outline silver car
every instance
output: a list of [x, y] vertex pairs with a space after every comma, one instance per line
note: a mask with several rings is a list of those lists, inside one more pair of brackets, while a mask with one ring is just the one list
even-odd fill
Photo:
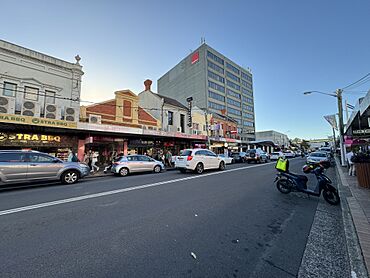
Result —
[[0, 150], [0, 179], [1, 183], [17, 183], [27, 181], [54, 180], [59, 180], [65, 184], [71, 184], [76, 183], [79, 179], [88, 175], [90, 170], [88, 166], [77, 162], [65, 162], [57, 158], [44, 153], [34, 151]]
[[143, 172], [152, 172], [159, 173], [166, 168], [163, 163], [152, 158], [144, 155], [130, 155], [126, 156], [122, 156], [116, 159], [113, 163], [111, 170], [112, 173], [122, 176], [126, 176], [130, 173]]

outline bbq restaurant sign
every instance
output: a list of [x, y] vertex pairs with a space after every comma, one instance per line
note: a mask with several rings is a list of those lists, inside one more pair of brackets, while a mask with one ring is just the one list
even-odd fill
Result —
[[62, 120], [58, 120], [43, 118], [27, 116], [19, 115], [4, 114], [0, 114], [0, 122], [6, 123], [23, 124], [29, 125], [44, 126], [50, 127], [65, 128], [77, 128], [77, 123], [75, 122], [71, 122]]
[[14, 133], [0, 132], [0, 146], [29, 146], [27, 147], [43, 146], [58, 147], [65, 146], [71, 147], [76, 145], [78, 138], [74, 136], [56, 135], [45, 134], [23, 133]]

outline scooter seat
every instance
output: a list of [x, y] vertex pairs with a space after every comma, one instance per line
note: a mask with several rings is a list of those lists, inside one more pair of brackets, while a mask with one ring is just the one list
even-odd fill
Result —
[[297, 178], [306, 183], [308, 180], [307, 176], [303, 175], [299, 175], [294, 173], [289, 172], [289, 174]]

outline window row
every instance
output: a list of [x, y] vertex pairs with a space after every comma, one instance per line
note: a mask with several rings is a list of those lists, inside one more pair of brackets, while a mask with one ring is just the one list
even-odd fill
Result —
[[246, 113], [244, 115], [245, 118], [253, 119], [254, 117], [252, 114]]
[[243, 104], [243, 111], [246, 112], [246, 111], [253, 112], [253, 107], [252, 107], [248, 105]]
[[225, 109], [225, 105], [218, 104], [213, 102], [209, 101], [209, 108], [211, 108], [217, 110], [223, 110]]
[[224, 74], [224, 70], [223, 68], [208, 60], [207, 61], [208, 63], [208, 67], [222, 74]]
[[242, 71], [241, 73], [241, 77], [246, 80], [250, 82], [252, 82], [252, 77], [248, 74], [247, 74]]
[[240, 102], [230, 98], [227, 98], [227, 103], [238, 107], [241, 107], [241, 103]]
[[219, 63], [220, 64], [224, 65], [224, 60], [216, 55], [209, 51], [207, 51], [207, 56], [211, 59]]
[[254, 123], [252, 122], [247, 121], [243, 121], [243, 125], [245, 126], [252, 127], [254, 126]]
[[245, 94], [250, 97], [253, 98], [253, 96], [252, 92], [245, 88], [241, 87], [241, 90], [243, 94]]
[[228, 113], [236, 115], [241, 116], [242, 113], [240, 112], [242, 111], [229, 107], [228, 108]]
[[226, 71], [226, 76], [233, 80], [237, 82], [240, 82], [240, 78], [233, 74], [228, 71]]
[[214, 73], [213, 72], [208, 70], [208, 77], [209, 77], [222, 83], [225, 83], [225, 79], [219, 75]]
[[240, 73], [239, 69], [227, 62], [226, 63], [226, 67], [231, 70], [235, 73], [239, 75]]
[[9, 97], [14, 97], [18, 94], [23, 94], [24, 98], [25, 99], [29, 100], [38, 101], [39, 100], [39, 96], [44, 96], [45, 98], [45, 102], [48, 103], [54, 104], [55, 102], [56, 93], [52, 91], [44, 90], [46, 91], [40, 93], [38, 88], [28, 87], [30, 86], [24, 86], [24, 90], [17, 90], [17, 84], [15, 84], [8, 82], [4, 82], [3, 89], [3, 95]]
[[225, 102], [225, 97], [217, 93], [210, 91], [209, 92], [209, 97], [220, 101]]
[[248, 87], [248, 83], [244, 80], [242, 78], [241, 82], [243, 86]]
[[235, 92], [230, 89], [227, 89], [227, 94], [236, 98], [241, 99], [241, 95], [240, 94]]
[[235, 89], [240, 91], [240, 86], [236, 84], [235, 83], [228, 80], [226, 80], [226, 82], [227, 86], [228, 86]]
[[217, 84], [211, 81], [208, 81], [208, 85], [210, 89], [211, 88], [218, 91], [225, 93], [225, 87]]
[[242, 123], [241, 119], [235, 118], [231, 118], [234, 120], [239, 124], [237, 125], [241, 125], [241, 121]]

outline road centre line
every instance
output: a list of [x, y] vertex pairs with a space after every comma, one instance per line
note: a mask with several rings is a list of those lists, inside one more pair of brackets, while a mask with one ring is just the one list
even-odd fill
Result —
[[181, 181], [184, 181], [216, 175], [237, 171], [258, 167], [265, 166], [276, 162], [270, 162], [270, 163], [248, 166], [226, 170], [218, 172], [209, 173], [198, 175], [182, 178], [171, 180], [164, 181], [148, 184], [126, 188], [97, 193], [64, 199], [32, 205], [15, 208], [6, 210], [0, 211], [0, 216], [18, 213], [20, 212], [33, 210], [41, 208], [53, 206], [63, 204], [85, 200], [105, 196], [117, 194], [130, 191], [143, 189], [147, 188], [154, 187], [161, 185], [173, 183]]

